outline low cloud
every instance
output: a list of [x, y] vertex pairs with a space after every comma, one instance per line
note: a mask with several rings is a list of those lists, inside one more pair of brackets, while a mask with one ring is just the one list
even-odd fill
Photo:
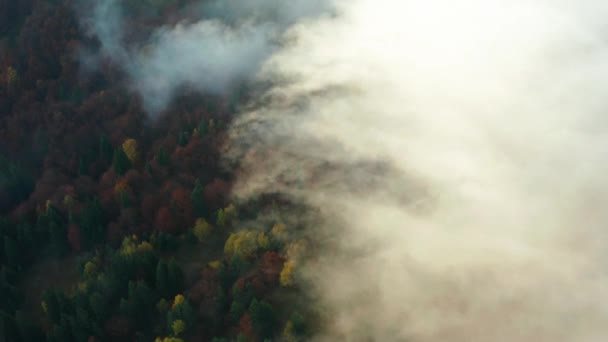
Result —
[[603, 22], [608, 6], [598, 1], [571, 2], [479, 0], [388, 1], [355, 0], [347, 2], [336, 1], [337, 15], [309, 21], [291, 28], [286, 37], [292, 43], [277, 50], [265, 64], [260, 78], [277, 84], [257, 103], [250, 106], [234, 124], [225, 154], [228, 161], [239, 163], [241, 175], [234, 194], [246, 198], [269, 192], [279, 192], [318, 208], [325, 223], [315, 227], [319, 233], [337, 236], [304, 272], [314, 294], [320, 298], [330, 320], [316, 340], [433, 341], [603, 341], [608, 334], [607, 255], [608, 183], [602, 169], [608, 164], [608, 144], [605, 93], [608, 89], [606, 31]]

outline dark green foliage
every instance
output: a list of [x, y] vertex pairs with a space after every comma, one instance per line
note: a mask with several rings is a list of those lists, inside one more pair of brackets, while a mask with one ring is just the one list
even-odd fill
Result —
[[272, 335], [278, 324], [276, 316], [274, 311], [271, 305], [263, 301], [259, 301], [254, 298], [251, 302], [249, 309], [249, 313], [251, 317], [252, 323], [255, 330], [259, 337], [263, 339], [272, 337]]
[[219, 280], [221, 287], [225, 289], [229, 289], [239, 276], [243, 270], [247, 267], [245, 260], [239, 255], [233, 256], [228, 264], [222, 263], [217, 271]]
[[113, 147], [104, 135], [103, 134], [100, 138], [99, 147], [99, 157], [101, 160], [110, 161], [113, 155]]
[[46, 211], [38, 217], [37, 225], [39, 230], [47, 232], [48, 240], [51, 253], [57, 256], [65, 255], [69, 250], [69, 245], [67, 239], [67, 223], [58, 210], [51, 205], [48, 205]]
[[179, 133], [178, 138], [178, 142], [177, 140], [178, 145], [183, 147], [184, 146], [188, 144], [188, 138], [187, 133], [182, 131], [182, 132]]
[[161, 147], [158, 151], [157, 156], [157, 161], [159, 165], [165, 167], [169, 165], [169, 156], [167, 152], [164, 148]]
[[129, 208], [131, 205], [131, 200], [128, 193], [126, 191], [122, 190], [119, 193], [119, 201], [121, 208]]
[[95, 197], [94, 199], [87, 201], [79, 217], [78, 221], [81, 231], [82, 244], [85, 249], [89, 249], [96, 244], [103, 241], [105, 234], [105, 223], [103, 210], [98, 200]]
[[119, 147], [114, 150], [114, 153], [112, 161], [112, 165], [115, 172], [119, 175], [124, 175], [131, 167], [131, 163], [127, 156], [122, 148]]
[[203, 194], [203, 188], [199, 179], [196, 179], [194, 188], [191, 194], [191, 198], [193, 210], [195, 217], [203, 217], [205, 214]]
[[136, 281], [138, 282], [130, 281], [128, 287], [128, 297], [120, 300], [120, 308], [121, 312], [134, 321], [137, 327], [143, 328], [145, 323], [151, 319], [151, 315], [154, 313], [155, 297], [151, 289], [142, 281]]
[[167, 314], [167, 324], [169, 331], [173, 322], [177, 320], [182, 320], [186, 324], [187, 330], [195, 326], [196, 320], [196, 313], [193, 308], [189, 301], [186, 299], [184, 302], [178, 305], [174, 305]]
[[183, 288], [184, 284], [184, 276], [183, 272], [181, 268], [173, 258], [168, 263], [167, 267], [168, 275], [168, 284], [171, 294], [177, 293]]
[[0, 292], [3, 296], [0, 296], [0, 311], [7, 312], [14, 312], [22, 302], [23, 295], [17, 286], [17, 272], [4, 266], [1, 266], [0, 273]]
[[35, 342], [44, 340], [44, 335], [41, 329], [35, 325], [31, 317], [29, 317], [22, 311], [17, 311], [15, 314], [15, 323], [20, 336], [23, 342]]
[[292, 322], [293, 326], [293, 331], [294, 335], [299, 336], [303, 336], [306, 332], [306, 324], [304, 316], [297, 312], [293, 312], [290, 316], [290, 321]]
[[155, 248], [160, 252], [172, 252], [177, 250], [179, 246], [179, 242], [177, 238], [171, 234], [160, 232], [158, 233], [156, 233], [153, 242]]
[[202, 120], [204, 121], [201, 121], [198, 127], [199, 135], [202, 136], [206, 135], [208, 132], [208, 124], [206, 120]]
[[253, 298], [253, 292], [250, 285], [248, 283], [243, 289], [239, 286], [234, 286], [232, 292], [232, 296], [233, 300], [231, 304], [230, 310], [230, 314], [233, 321], [237, 322], [240, 318], [245, 312]]
[[20, 165], [12, 162], [11, 162], [0, 154], [0, 213], [9, 209], [26, 199], [27, 199], [34, 188], [34, 179], [29, 172]]
[[86, 175], [87, 173], [87, 167], [88, 167], [83, 157], [80, 157], [79, 159], [78, 174], [81, 175]]
[[4, 236], [4, 252], [6, 261], [9, 267], [16, 269], [20, 269], [18, 248], [16, 243], [13, 239], [8, 236]]
[[170, 297], [171, 293], [168, 276], [169, 277], [167, 264], [163, 261], [159, 261], [157, 265], [156, 272], [156, 290], [158, 294], [162, 297]]

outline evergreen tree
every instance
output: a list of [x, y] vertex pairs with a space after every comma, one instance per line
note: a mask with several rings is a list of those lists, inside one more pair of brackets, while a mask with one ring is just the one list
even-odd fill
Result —
[[171, 294], [169, 288], [169, 281], [168, 277], [169, 277], [167, 264], [163, 261], [159, 261], [157, 265], [156, 272], [156, 289], [159, 294], [163, 297], [167, 297]]
[[184, 286], [184, 276], [183, 272], [181, 268], [174, 259], [171, 259], [167, 265], [168, 279], [168, 283], [171, 294], [180, 292], [180, 291]]
[[129, 159], [122, 148], [117, 148], [114, 150], [113, 161], [113, 166], [114, 170], [118, 175], [122, 175], [131, 167], [131, 163]]
[[4, 236], [4, 252], [7, 263], [8, 266], [14, 269], [19, 270], [20, 266], [19, 265], [20, 259], [19, 261], [19, 256], [18, 247], [16, 243], [13, 239], [8, 236]]
[[165, 149], [161, 147], [158, 151], [157, 156], [157, 161], [160, 166], [165, 166], [165, 167], [169, 165], [169, 156]]
[[179, 133], [178, 138], [178, 145], [183, 147], [183, 146], [187, 145], [188, 141], [188, 138], [186, 132], [183, 132], [183, 131]]
[[205, 213], [204, 208], [203, 192], [203, 188], [199, 179], [196, 179], [194, 188], [191, 194], [191, 198], [193, 211], [196, 217], [200, 217], [204, 216]]
[[271, 338], [274, 331], [277, 325], [277, 320], [276, 315], [271, 305], [263, 301], [259, 301], [254, 298], [251, 303], [249, 309], [249, 314], [250, 314], [253, 326], [256, 332], [261, 339]]
[[99, 145], [99, 158], [103, 160], [108, 161], [112, 158], [113, 148], [109, 141], [107, 139], [105, 135], [101, 135]]

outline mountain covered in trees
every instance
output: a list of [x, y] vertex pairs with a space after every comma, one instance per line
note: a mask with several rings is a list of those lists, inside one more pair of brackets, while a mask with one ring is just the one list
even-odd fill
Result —
[[[246, 86], [225, 94], [203, 94], [182, 88], [168, 108], [152, 119], [145, 111], [141, 98], [130, 91], [124, 71], [110, 60], [101, 58], [94, 67], [88, 67], [82, 51], [96, 51], [100, 42], [85, 33], [78, 17], [79, 2], [71, 0], [0, 0], [0, 293], [0, 341], [293, 341], [306, 340], [320, 319], [304, 295], [297, 274], [298, 264], [314, 246], [302, 223], [281, 216], [281, 208], [295, 205], [276, 195], [238, 203], [230, 197], [235, 171], [221, 161], [220, 150], [226, 142], [226, 130], [234, 116], [234, 107], [250, 95]], [[159, 22], [178, 21], [189, 1], [124, 1], [132, 23], [128, 39], [146, 35]]]

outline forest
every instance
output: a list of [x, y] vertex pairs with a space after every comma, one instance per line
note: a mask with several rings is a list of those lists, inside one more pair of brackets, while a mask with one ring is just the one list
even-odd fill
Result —
[[[301, 341], [309, 337], [318, 318], [301, 289], [297, 274], [298, 263], [314, 245], [301, 223], [280, 217], [281, 208], [294, 205], [277, 195], [248, 201], [233, 201], [231, 194], [235, 169], [222, 163], [220, 153], [237, 103], [247, 96], [246, 88], [220, 94], [207, 94], [183, 88], [157, 117], [149, 117], [140, 98], [129, 89], [125, 72], [109, 58], [101, 58], [89, 69], [80, 54], [101, 49], [99, 41], [85, 32], [78, 16], [83, 2], [72, 0], [0, 0], [0, 302], [0, 340], [17, 342], [42, 341], [150, 341], [167, 342], [190, 341]], [[180, 20], [189, 1], [123, 1], [131, 16], [130, 37], [145, 36], [159, 23]], [[264, 226], [245, 225], [249, 219], [264, 215]]]

